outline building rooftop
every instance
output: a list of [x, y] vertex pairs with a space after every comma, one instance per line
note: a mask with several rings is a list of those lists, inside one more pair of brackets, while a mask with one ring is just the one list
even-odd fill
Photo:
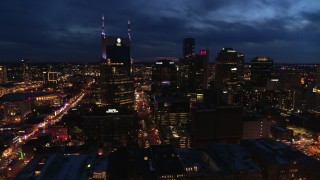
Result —
[[203, 156], [204, 156], [204, 152], [194, 148], [185, 148], [181, 149], [175, 149], [175, 150], [184, 169], [187, 175], [187, 176], [191, 177], [202, 176], [212, 175], [212, 173], [210, 169], [210, 165]]
[[278, 125], [272, 125], [271, 127], [276, 129], [280, 131], [292, 131], [292, 130], [282, 127]]
[[268, 164], [279, 164], [281, 165], [293, 163], [318, 163], [316, 160], [306, 155], [300, 151], [293, 148], [281, 142], [262, 138], [263, 139], [249, 140], [244, 140], [241, 142], [241, 146], [242, 145], [252, 153], [261, 161]]
[[35, 98], [35, 97], [51, 95], [51, 94], [55, 94], [52, 92], [32, 92], [28, 93], [12, 93], [4, 95], [1, 97], [0, 98], [0, 102], [18, 102], [26, 100]]
[[261, 170], [257, 164], [251, 159], [251, 153], [244, 148], [237, 144], [228, 144], [214, 143], [216, 144], [211, 144], [207, 146], [204, 151], [208, 154], [212, 161], [211, 164], [212, 164], [211, 168], [214, 174], [221, 175], [225, 174], [229, 174], [249, 172], [261, 172]]
[[1, 132], [2, 131], [9, 130], [13, 130], [22, 128], [26, 127], [26, 124], [22, 123], [9, 123], [11, 124], [7, 124], [0, 127]]
[[[77, 179], [81, 180], [82, 179], [88, 179], [94, 175], [94, 173], [99, 173], [106, 172], [107, 166], [108, 161], [106, 156], [89, 155], [44, 155], [42, 156], [37, 156], [30, 161], [17, 175], [16, 179], [35, 179], [33, 178], [41, 179], [45, 179], [49, 177], [52, 179], [71, 179], [69, 180]], [[37, 176], [33, 175], [37, 172], [38, 174]]]
[[160, 146], [152, 146], [147, 149], [138, 149], [122, 148], [110, 154], [109, 158], [110, 164], [108, 171], [110, 178], [117, 179], [126, 179], [133, 176], [140, 177], [148, 177], [151, 179], [156, 176], [167, 175], [181, 175], [185, 174], [183, 168], [173, 147], [169, 145], [162, 145]]
[[69, 154], [77, 154], [89, 151], [89, 147], [84, 145], [80, 146], [58, 146], [44, 147], [40, 147], [36, 149], [36, 154], [62, 154], [60, 155]]
[[151, 153], [151, 157], [153, 161], [153, 165], [155, 170], [156, 170], [157, 174], [184, 174], [184, 170], [180, 163], [180, 162], [174, 149], [171, 145], [164, 145], [160, 146], [152, 146], [150, 147]]
[[132, 111], [125, 109], [110, 108], [106, 107], [93, 107], [85, 110], [81, 110], [84, 116], [104, 116], [127, 115], [134, 115], [134, 111]]
[[7, 83], [5, 84], [0, 84], [0, 89], [2, 87], [7, 88], [11, 88], [16, 86], [12, 83]]
[[265, 116], [261, 116], [263, 115], [257, 113], [257, 112], [248, 111], [244, 111], [244, 121], [258, 121], [259, 119], [259, 121]]
[[209, 111], [219, 109], [235, 109], [233, 108], [239, 109], [243, 109], [243, 107], [239, 106], [230, 105], [214, 104], [210, 103], [212, 104], [202, 103], [196, 103], [195, 105], [194, 103], [192, 108], [196, 109], [198, 111]]
[[154, 97], [155, 101], [162, 103], [167, 102], [189, 102], [189, 99], [184, 97], [167, 96], [166, 97], [162, 96], [161, 96], [156, 96]]

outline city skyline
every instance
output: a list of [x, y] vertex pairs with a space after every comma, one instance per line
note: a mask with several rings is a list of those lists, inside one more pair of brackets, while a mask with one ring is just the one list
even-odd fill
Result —
[[208, 1], [181, 1], [151, 2], [145, 1], [133, 2], [129, 1], [113, 2], [102, 1], [95, 4], [84, 1], [70, 1], [44, 2], [40, 1], [26, 2], [0, 2], [2, 9], [0, 18], [3, 26], [0, 30], [0, 62], [18, 62], [22, 59], [29, 59], [35, 62], [55, 61], [86, 62], [97, 62], [100, 57], [100, 48], [101, 15], [105, 14], [105, 25], [106, 35], [121, 36], [126, 36], [128, 17], [131, 21], [132, 47], [132, 57], [138, 62], [144, 61], [153, 62], [159, 57], [182, 57], [182, 43], [184, 37], [194, 37], [196, 41], [196, 53], [201, 49], [210, 49], [210, 62], [214, 62], [218, 52], [224, 47], [230, 47], [244, 54], [246, 63], [250, 62], [255, 56], [267, 56], [273, 59], [275, 63], [317, 63], [320, 58], [319, 46], [320, 28], [317, 24], [319, 18], [317, 13], [320, 8], [320, 4], [313, 0], [299, 2], [301, 1], [261, 1], [257, 2], [243, 1], [214, 2]]

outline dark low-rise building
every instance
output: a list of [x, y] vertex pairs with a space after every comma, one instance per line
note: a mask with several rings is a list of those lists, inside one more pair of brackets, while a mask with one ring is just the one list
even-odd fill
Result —
[[14, 178], [17, 174], [24, 166], [24, 162], [21, 160], [12, 160], [8, 165], [7, 177], [10, 178]]
[[188, 179], [206, 179], [210, 180], [215, 179], [245, 179], [258, 180], [262, 179], [262, 171], [260, 167], [252, 160], [251, 155], [246, 149], [237, 144], [212, 143], [206, 147], [200, 149], [196, 148], [184, 149], [176, 149], [177, 154], [179, 155], [179, 159], [185, 170]]
[[282, 127], [278, 125], [272, 125], [270, 130], [273, 138], [279, 140], [284, 140], [291, 141], [293, 138], [293, 130]]
[[37, 139], [32, 139], [28, 141], [24, 144], [23, 144], [21, 148], [24, 155], [24, 160], [27, 161], [28, 161], [34, 157], [38, 148], [45, 146], [46, 144], [50, 142], [49, 138], [45, 137], [41, 137]]
[[293, 179], [319, 179], [320, 177], [319, 171], [320, 167], [319, 161], [318, 161], [291, 147], [281, 142], [275, 141], [268, 139], [264, 139], [250, 140], [243, 140], [240, 144], [244, 147], [250, 152], [252, 153], [253, 160], [259, 163], [262, 170], [264, 179], [271, 179], [269, 180], [278, 179], [282, 180]]
[[262, 171], [260, 167], [252, 159], [252, 154], [244, 148], [237, 144], [228, 144], [214, 143], [216, 144], [211, 144], [206, 147], [204, 151], [206, 154], [205, 158], [209, 159], [210, 164], [215, 164], [212, 167], [212, 176], [211, 174], [212, 179], [248, 179], [255, 180], [262, 179]]
[[271, 121], [270, 119], [256, 113], [252, 112], [246, 112], [244, 118], [243, 135], [242, 139], [250, 139], [265, 138], [269, 138], [270, 136], [270, 131]]
[[242, 107], [238, 106], [224, 106], [206, 105], [200, 104], [192, 108], [191, 113], [191, 123], [192, 121], [191, 130], [191, 147], [205, 147], [208, 143], [217, 142], [224, 142], [239, 143], [241, 138], [243, 134], [243, 111]]
[[34, 158], [30, 160], [28, 164], [18, 173], [15, 179], [19, 180], [32, 179], [44, 179], [48, 178], [55, 179], [106, 179], [107, 175], [106, 170], [108, 161], [106, 156], [88, 155], [42, 155]]
[[151, 90], [155, 95], [162, 96], [172, 96], [177, 94], [177, 77], [178, 79], [177, 69], [175, 65], [174, 61], [170, 60], [162, 59], [164, 60], [157, 60], [155, 65], [152, 68], [152, 81]]
[[169, 145], [162, 145], [160, 146], [152, 146], [147, 149], [139, 149], [123, 148], [116, 151], [110, 154], [109, 159], [108, 175], [108, 179], [112, 180], [115, 179], [143, 179], [147, 180], [158, 179], [186, 179], [185, 172], [173, 147]]
[[94, 141], [100, 143], [98, 144], [103, 144], [106, 152], [110, 152], [117, 148], [137, 144], [137, 139], [138, 121], [133, 111], [130, 111], [126, 109], [118, 109], [102, 107], [93, 108], [88, 110], [88, 111], [83, 113], [82, 118], [84, 125], [84, 133], [88, 141], [94, 140]]
[[190, 102], [188, 98], [178, 97], [163, 97], [155, 96], [153, 106], [155, 121], [157, 126], [160, 131], [161, 137], [161, 141], [164, 144], [171, 144], [175, 147], [180, 148], [185, 148], [190, 147]]

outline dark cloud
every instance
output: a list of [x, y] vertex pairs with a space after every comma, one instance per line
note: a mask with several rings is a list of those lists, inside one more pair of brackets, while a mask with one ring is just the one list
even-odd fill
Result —
[[54, 1], [32, 0], [28, 1], [22, 0], [14, 1], [0, 1], [0, 61], [17, 61], [22, 58], [29, 58], [35, 61], [88, 61], [97, 62], [100, 56], [100, 38], [101, 14], [105, 15], [106, 34], [110, 35], [127, 36], [127, 19], [130, 18], [132, 23], [132, 56], [137, 60], [153, 59], [159, 56], [181, 56], [182, 48], [182, 41], [184, 37], [195, 37], [197, 49], [210, 48], [212, 62], [216, 54], [222, 47], [231, 47], [244, 53], [247, 61], [256, 56], [270, 56], [277, 62], [317, 62], [320, 58], [320, 17], [319, 13], [320, 5], [317, 0], [307, 0], [303, 1], [297, 0], [262, 0], [258, 1], [244, 0], [213, 1], [209, 0], [177, 0], [173, 1], [169, 0], [156, 1], [144, 0], [135, 1], [127, 0], [119, 0], [115, 1], [103, 0], [90, 1], [84, 0], [58, 0]]

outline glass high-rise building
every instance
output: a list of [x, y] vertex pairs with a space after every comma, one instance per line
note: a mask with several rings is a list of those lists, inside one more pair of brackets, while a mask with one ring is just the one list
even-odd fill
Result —
[[271, 78], [271, 76], [273, 72], [273, 60], [267, 57], [255, 57], [251, 62], [251, 78], [250, 78], [253, 85], [253, 86], [258, 87], [265, 87], [267, 83]]
[[111, 108], [118, 108], [132, 110], [134, 109], [134, 83], [132, 77], [132, 61], [130, 51], [131, 41], [129, 27], [128, 25], [128, 37], [106, 36], [104, 30], [104, 18], [102, 15], [102, 31], [101, 35], [102, 45], [102, 54], [100, 62], [100, 80], [99, 80], [101, 96], [101, 103]]
[[190, 85], [192, 92], [197, 93], [203, 93], [204, 90], [208, 88], [208, 74], [209, 54], [209, 50], [200, 50], [199, 54], [196, 54], [194, 58], [193, 57], [190, 63], [189, 73], [189, 77]]
[[179, 78], [178, 83], [179, 93], [186, 96], [191, 97], [192, 101], [198, 100], [202, 101], [203, 94], [204, 90], [208, 88], [208, 74], [209, 54], [209, 50], [200, 50], [199, 54], [195, 53], [195, 38], [184, 38], [183, 45], [183, 58], [180, 59], [179, 64], [178, 74]]
[[116, 37], [112, 36], [108, 36], [105, 38], [106, 48], [106, 60], [102, 59], [100, 62], [100, 78], [101, 98], [101, 102], [109, 107], [116, 108], [120, 108], [133, 109], [134, 103], [134, 87], [133, 80], [131, 76], [131, 64], [130, 47], [130, 43], [129, 38]]
[[241, 88], [241, 85], [243, 81], [244, 71], [244, 55], [238, 52], [231, 48], [223, 48], [218, 54], [216, 58], [216, 67], [215, 84], [217, 89], [218, 97], [218, 101], [221, 102], [229, 104], [237, 105], [238, 101], [236, 98], [237, 94]]

